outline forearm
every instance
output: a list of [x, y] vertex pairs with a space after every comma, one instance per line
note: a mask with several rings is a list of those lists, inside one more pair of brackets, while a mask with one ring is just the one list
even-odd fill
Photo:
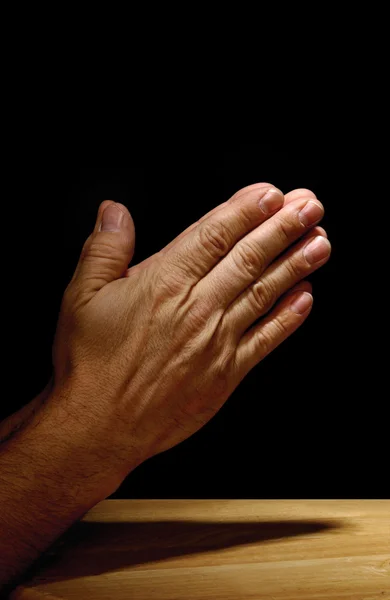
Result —
[[71, 525], [98, 502], [114, 491], [120, 481], [114, 479], [114, 467], [106, 455], [105, 462], [99, 454], [99, 446], [83, 430], [80, 423], [70, 418], [61, 408], [61, 402], [51, 397], [49, 402], [30, 419], [29, 423], [0, 445], [0, 592], [6, 584], [12, 583]]

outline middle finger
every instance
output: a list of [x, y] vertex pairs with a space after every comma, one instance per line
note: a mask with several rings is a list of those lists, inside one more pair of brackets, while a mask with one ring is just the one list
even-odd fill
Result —
[[219, 305], [226, 307], [265, 271], [268, 265], [281, 253], [322, 219], [324, 212], [322, 204], [317, 200], [310, 198], [299, 198], [285, 206], [278, 212], [239, 241], [223, 259], [194, 287], [201, 296], [217, 299]]

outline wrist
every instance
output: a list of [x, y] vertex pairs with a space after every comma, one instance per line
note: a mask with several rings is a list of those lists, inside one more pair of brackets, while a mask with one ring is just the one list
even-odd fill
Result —
[[[75, 486], [77, 494], [85, 494], [98, 502], [115, 492], [124, 479], [139, 463], [136, 454], [131, 452], [129, 441], [124, 440], [124, 435], [120, 431], [116, 416], [108, 411], [102, 414], [93, 409], [99, 399], [96, 394], [88, 393], [87, 386], [68, 381], [54, 386], [48, 399], [36, 416], [42, 436], [47, 440], [45, 446], [52, 444], [57, 472], [62, 472], [66, 469], [73, 474], [76, 481], [83, 481]], [[63, 470], [59, 468], [60, 463], [64, 465]], [[47, 449], [42, 446], [42, 450], [45, 454]]]
[[105, 450], [93, 436], [92, 428], [85, 428], [82, 423], [66, 412], [62, 404], [62, 391], [53, 390], [46, 401], [33, 415], [26, 426], [16, 432], [0, 446], [1, 479], [10, 496], [30, 497], [32, 502], [47, 494], [50, 498], [52, 507], [66, 507], [73, 512], [77, 512], [80, 516], [115, 491], [126, 474], [122, 475], [113, 458]]

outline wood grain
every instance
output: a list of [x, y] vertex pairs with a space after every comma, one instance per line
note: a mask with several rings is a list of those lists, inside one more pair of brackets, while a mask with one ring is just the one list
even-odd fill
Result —
[[[245, 599], [278, 600], [390, 600], [390, 501], [346, 501], [170, 500], [109, 500], [98, 505], [67, 533], [46, 556], [41, 567], [24, 592], [49, 593], [68, 600], [90, 599], [105, 600], [179, 600]], [[19, 595], [17, 600], [28, 600], [30, 596]]]

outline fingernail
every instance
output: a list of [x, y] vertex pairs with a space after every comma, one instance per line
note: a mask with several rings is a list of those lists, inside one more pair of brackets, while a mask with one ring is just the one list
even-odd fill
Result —
[[267, 214], [271, 214], [283, 206], [284, 202], [284, 196], [282, 192], [275, 188], [271, 188], [273, 189], [268, 190], [264, 197], [260, 200], [259, 204], [261, 209]]
[[110, 204], [104, 211], [102, 216], [102, 220], [100, 230], [106, 232], [110, 231], [115, 232], [120, 230], [122, 222], [123, 222], [124, 214], [115, 204]]
[[331, 248], [329, 241], [325, 238], [321, 236], [317, 236], [305, 247], [303, 252], [306, 260], [311, 265], [324, 259], [329, 256]]
[[314, 224], [321, 219], [324, 213], [323, 208], [317, 203], [313, 201], [309, 201], [304, 208], [300, 211], [299, 215], [299, 219], [303, 225], [307, 227]]
[[311, 294], [307, 292], [297, 292], [294, 296], [294, 298], [290, 305], [291, 310], [298, 315], [302, 315], [312, 306], [313, 302], [313, 298]]

